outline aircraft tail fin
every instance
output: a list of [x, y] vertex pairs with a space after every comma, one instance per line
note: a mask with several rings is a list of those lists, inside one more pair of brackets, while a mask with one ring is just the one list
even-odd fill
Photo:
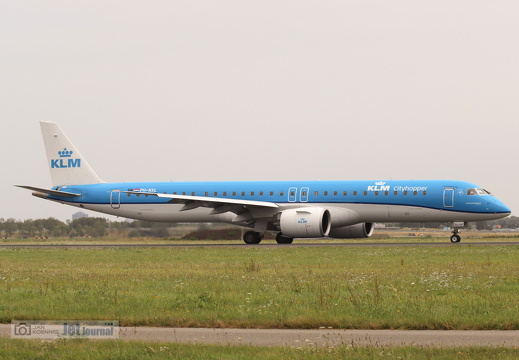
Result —
[[40, 122], [41, 129], [49, 165], [53, 186], [73, 185], [94, 184], [103, 182], [97, 175], [90, 166], [77, 149], [57, 124], [53, 122]]

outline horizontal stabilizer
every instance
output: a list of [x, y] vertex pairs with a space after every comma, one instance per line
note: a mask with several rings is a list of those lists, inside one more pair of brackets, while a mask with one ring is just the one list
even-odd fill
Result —
[[68, 192], [55, 190], [39, 188], [30, 186], [26, 186], [16, 185], [15, 186], [26, 189], [34, 191], [45, 194], [62, 197], [78, 197], [82, 195], [80, 194], [72, 193]]

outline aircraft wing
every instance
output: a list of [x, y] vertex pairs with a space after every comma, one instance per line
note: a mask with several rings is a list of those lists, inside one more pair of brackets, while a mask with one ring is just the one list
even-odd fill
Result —
[[278, 208], [277, 204], [271, 202], [223, 198], [200, 196], [180, 195], [142, 192], [135, 191], [120, 191], [122, 192], [136, 195], [155, 196], [161, 198], [167, 198], [171, 199], [170, 202], [184, 204], [184, 207], [179, 210], [184, 211], [194, 209], [200, 207], [207, 207], [214, 208], [213, 213], [217, 213], [221, 212], [230, 211], [235, 207], [246, 207], [250, 206], [259, 207]]
[[26, 189], [41, 193], [46, 194], [63, 197], [78, 197], [82, 195], [80, 194], [62, 191], [47, 189], [29, 186], [15, 185], [15, 186]]

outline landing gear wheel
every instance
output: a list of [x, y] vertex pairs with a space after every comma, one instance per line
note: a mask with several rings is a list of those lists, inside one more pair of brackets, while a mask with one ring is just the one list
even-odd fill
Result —
[[459, 243], [461, 240], [461, 236], [459, 234], [460, 231], [458, 227], [454, 226], [453, 225], [452, 236], [450, 237], [450, 241], [453, 243]]
[[461, 241], [461, 237], [457, 234], [455, 234], [450, 237], [450, 241], [453, 243], [459, 243]]
[[244, 234], [243, 239], [246, 244], [258, 244], [261, 242], [262, 238], [262, 234], [253, 231], [249, 231]]
[[293, 242], [293, 238], [287, 237], [282, 235], [282, 233], [281, 232], [276, 235], [276, 242], [279, 244], [290, 244]]

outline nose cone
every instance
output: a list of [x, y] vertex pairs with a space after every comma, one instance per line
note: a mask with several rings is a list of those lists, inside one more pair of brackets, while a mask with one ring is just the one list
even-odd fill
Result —
[[512, 213], [511, 212], [510, 208], [497, 198], [495, 198], [494, 197], [493, 202], [491, 205], [492, 211], [497, 214], [502, 214], [504, 218], [506, 216], [507, 216]]

